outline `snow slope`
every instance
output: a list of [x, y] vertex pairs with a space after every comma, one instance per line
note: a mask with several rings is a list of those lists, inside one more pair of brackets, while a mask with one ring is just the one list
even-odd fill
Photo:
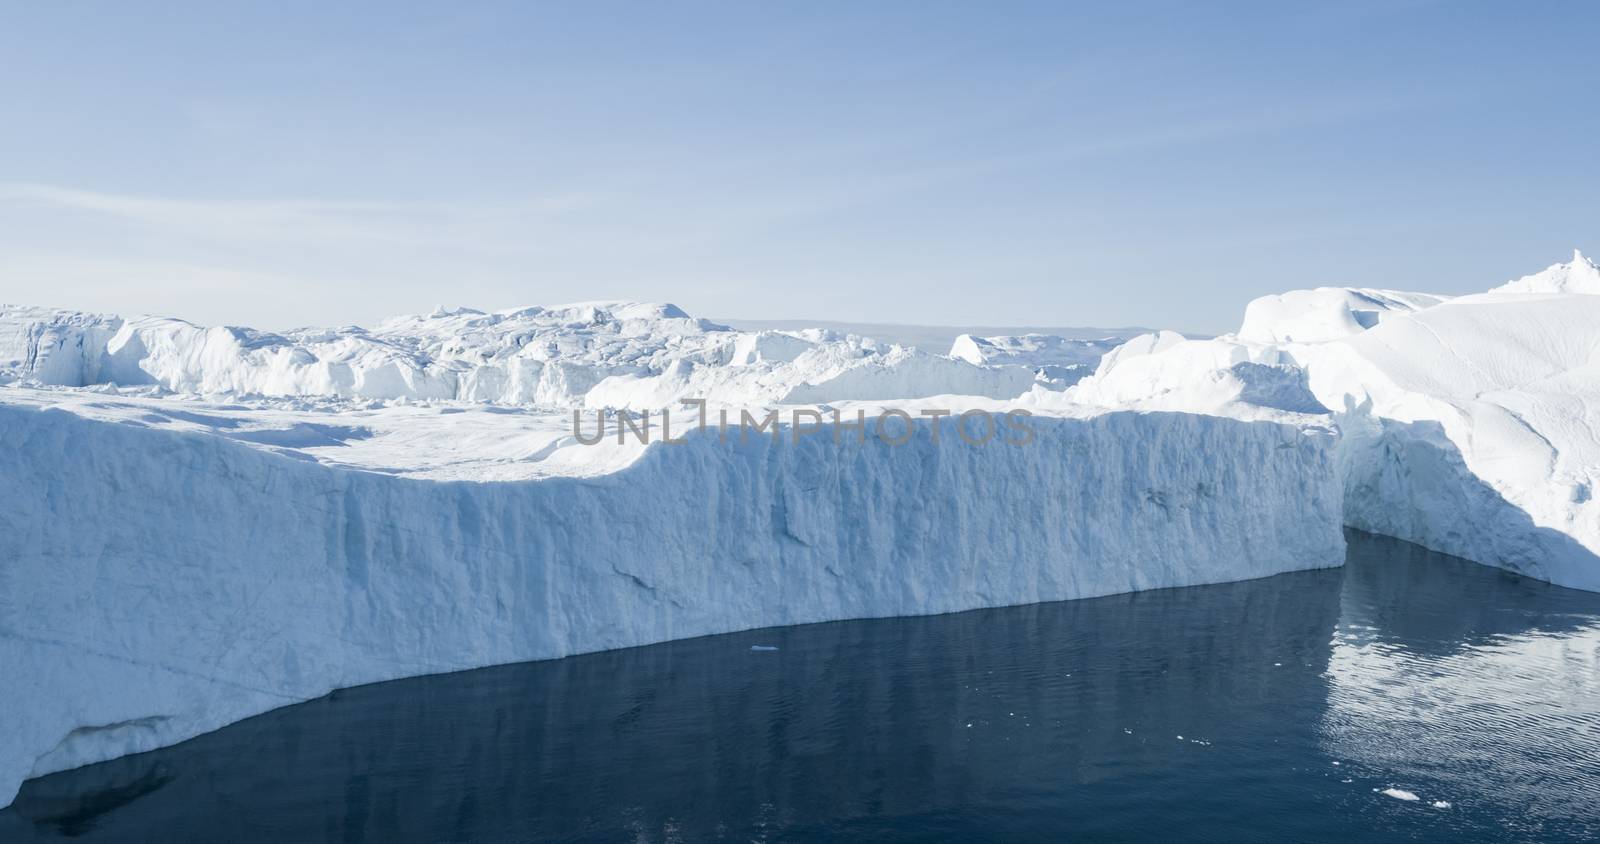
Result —
[[[0, 478], [9, 494], [0, 514], [0, 711], [0, 801], [9, 801], [24, 778], [175, 742], [256, 713], [359, 683], [763, 626], [860, 617], [931, 613], [1253, 577], [1341, 563], [1340, 494], [1330, 433], [1312, 426], [1163, 413], [1060, 414], [1032, 419], [1035, 442], [969, 446], [944, 419], [937, 442], [927, 420], [905, 446], [827, 436], [722, 442], [710, 429], [680, 445], [578, 446], [562, 432], [565, 416], [490, 407], [373, 405], [364, 409], [206, 403], [12, 386], [0, 389]], [[521, 468], [499, 480], [452, 480], [501, 463]]]

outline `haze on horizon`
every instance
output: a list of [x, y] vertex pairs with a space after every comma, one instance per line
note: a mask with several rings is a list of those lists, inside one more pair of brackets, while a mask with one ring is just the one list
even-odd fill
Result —
[[0, 301], [268, 327], [361, 323], [445, 304], [490, 309], [597, 299], [672, 301], [697, 316], [947, 325], [1145, 325], [1209, 332], [1232, 330], [1247, 299], [1291, 288], [1338, 284], [1450, 293], [1484, 289], [1570, 257], [1573, 246], [1597, 253], [1600, 54], [1587, 46], [1600, 27], [1600, 8], [1589, 4], [1362, 3], [1296, 8], [1267, 3], [1005, 4], [472, 4], [470, 8], [291, 2], [247, 8], [212, 4], [9, 3], [1, 32]]

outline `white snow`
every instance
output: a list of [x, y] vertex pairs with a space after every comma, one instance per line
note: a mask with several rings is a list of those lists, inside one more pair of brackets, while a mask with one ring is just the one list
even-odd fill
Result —
[[1600, 294], [1600, 267], [1575, 248], [1571, 262], [1555, 264], [1537, 273], [1520, 278], [1493, 289], [1491, 293], [1551, 293]]
[[1092, 406], [1211, 413], [1235, 416], [1279, 416], [1283, 413], [1324, 414], [1328, 412], [1310, 391], [1304, 371], [1277, 347], [1233, 342], [1227, 339], [1187, 340], [1168, 334], [1137, 339], [1105, 357], [1096, 373], [1061, 394], [1052, 395], [1035, 387], [1026, 400], [1040, 406], [1088, 405]]
[[1236, 336], [1242, 341], [1260, 343], [1319, 342], [1349, 337], [1376, 326], [1393, 315], [1412, 312], [1436, 305], [1448, 298], [1436, 295], [1377, 289], [1320, 287], [1312, 290], [1299, 290], [1255, 299], [1247, 305], [1243, 323]]

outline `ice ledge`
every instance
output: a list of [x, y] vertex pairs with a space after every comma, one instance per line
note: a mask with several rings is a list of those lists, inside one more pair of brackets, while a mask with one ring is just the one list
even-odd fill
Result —
[[1250, 578], [1342, 563], [1341, 495], [1330, 435], [1283, 424], [1174, 413], [1111, 413], [1084, 419], [1037, 419], [1032, 446], [973, 448], [952, 435], [934, 443], [925, 424], [905, 447], [817, 439], [720, 445], [710, 435], [650, 452], [620, 471], [599, 477], [489, 483], [412, 480], [294, 460], [209, 434], [110, 424], [67, 412], [0, 403], [0, 486], [16, 491], [0, 515], [0, 659], [10, 678], [0, 694], [9, 725], [0, 735], [0, 802], [9, 802], [23, 778], [169, 744], [289, 702], [368, 682], [766, 626], [863, 617], [924, 614]]

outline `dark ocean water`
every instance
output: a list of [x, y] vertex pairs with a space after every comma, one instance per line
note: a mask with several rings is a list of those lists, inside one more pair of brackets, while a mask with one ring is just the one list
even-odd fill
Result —
[[1246, 582], [933, 617], [833, 623], [752, 632], [362, 687], [245, 721], [182, 745], [32, 781], [0, 819], [0, 841], [703, 841], [915, 840], [1112, 841], [1574, 841], [1600, 838], [1600, 595], [1564, 590], [1383, 539], [1354, 535], [1347, 567]]

